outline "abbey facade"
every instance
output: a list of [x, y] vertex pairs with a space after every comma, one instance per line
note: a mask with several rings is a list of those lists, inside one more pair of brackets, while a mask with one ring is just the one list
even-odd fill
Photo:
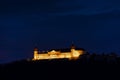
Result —
[[80, 55], [84, 54], [85, 50], [83, 49], [77, 49], [73, 46], [72, 45], [71, 49], [67, 49], [61, 50], [63, 49], [59, 50], [53, 50], [46, 52], [39, 52], [39, 51], [36, 47], [34, 50], [34, 56], [33, 60], [38, 60], [51, 59], [60, 59], [64, 58], [62, 59], [66, 58], [72, 60], [70, 59], [75, 59], [79, 58]]

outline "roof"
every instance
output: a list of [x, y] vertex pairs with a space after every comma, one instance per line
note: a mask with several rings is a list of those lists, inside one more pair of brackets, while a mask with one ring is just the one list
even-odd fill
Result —
[[34, 51], [38, 51], [38, 48], [36, 47], [35, 46]]
[[[72, 50], [69, 48], [65, 48], [61, 49], [53, 49], [49, 51], [55, 50], [56, 51], [66, 52], [70, 52]], [[75, 50], [81, 50], [85, 51], [85, 49], [81, 48], [75, 48]]]

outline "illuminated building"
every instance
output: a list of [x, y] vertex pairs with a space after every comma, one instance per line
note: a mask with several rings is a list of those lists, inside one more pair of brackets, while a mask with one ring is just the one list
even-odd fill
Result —
[[71, 49], [57, 49], [59, 50], [55, 49], [57, 50], [54, 49], [47, 52], [39, 52], [39, 51], [36, 47], [34, 50], [34, 56], [33, 60], [38, 60], [51, 59], [62, 59], [66, 58], [71, 60], [72, 59], [78, 59], [80, 55], [84, 54], [85, 52], [85, 50], [80, 48], [77, 49], [77, 47], [76, 49], [74, 45], [72, 45]]

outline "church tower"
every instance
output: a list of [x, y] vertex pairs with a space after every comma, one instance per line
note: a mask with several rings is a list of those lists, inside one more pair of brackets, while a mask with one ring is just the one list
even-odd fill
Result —
[[37, 59], [39, 51], [38, 52], [38, 48], [34, 48], [34, 59]]
[[76, 60], [79, 56], [80, 54], [78, 50], [76, 50], [76, 48], [74, 44], [72, 44], [71, 49], [71, 59], [75, 59]]
[[71, 49], [71, 56], [73, 57], [74, 56], [75, 46], [72, 42]]
[[71, 47], [71, 51], [72, 53], [75, 49], [76, 48], [74, 44], [72, 43]]
[[71, 49], [75, 49], [75, 46], [72, 42]]

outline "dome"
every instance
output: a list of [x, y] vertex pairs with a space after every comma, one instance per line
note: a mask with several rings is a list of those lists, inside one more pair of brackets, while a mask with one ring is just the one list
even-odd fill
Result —
[[38, 48], [36, 47], [35, 46], [34, 51], [38, 51]]
[[71, 49], [75, 49], [75, 45], [73, 43], [71, 46]]

